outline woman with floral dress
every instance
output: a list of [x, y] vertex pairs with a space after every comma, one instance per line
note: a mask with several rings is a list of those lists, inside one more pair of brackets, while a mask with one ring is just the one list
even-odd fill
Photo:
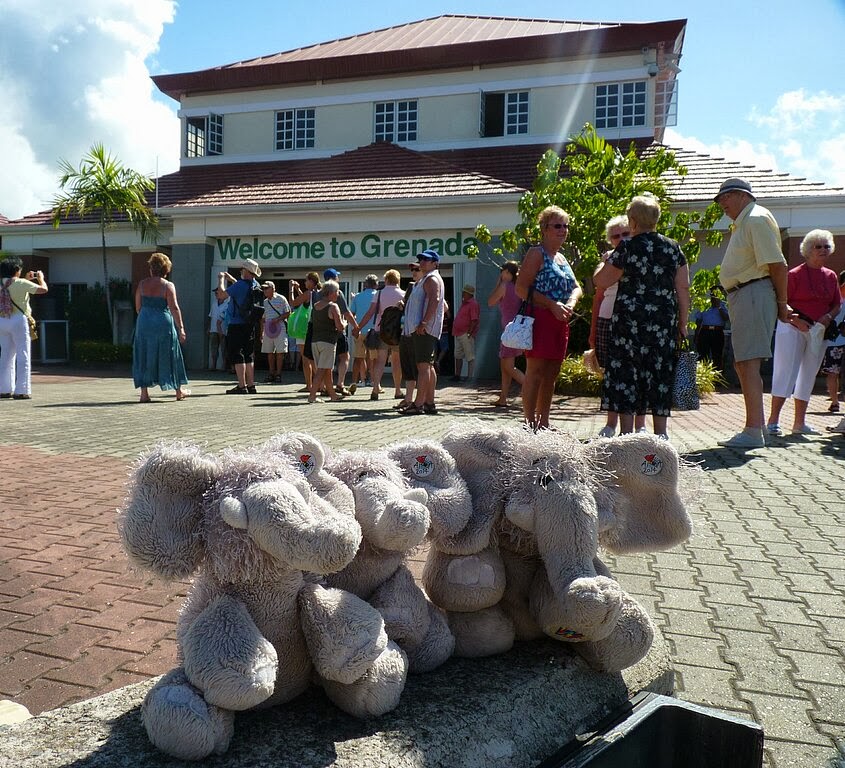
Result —
[[686, 336], [689, 306], [689, 272], [684, 255], [676, 242], [653, 231], [661, 214], [657, 198], [650, 195], [633, 197], [626, 211], [632, 236], [630, 240], [622, 242], [594, 276], [596, 288], [605, 289], [618, 282], [618, 290], [611, 322], [611, 337], [602, 390], [602, 409], [620, 412], [620, 433], [633, 432], [634, 414], [652, 413], [654, 433], [667, 438], [667, 419], [670, 415], [678, 339]]

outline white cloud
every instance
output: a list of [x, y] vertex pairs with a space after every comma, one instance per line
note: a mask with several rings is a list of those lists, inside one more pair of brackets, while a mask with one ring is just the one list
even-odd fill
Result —
[[0, 128], [0, 213], [15, 218], [47, 208], [57, 190], [58, 160], [65, 159], [75, 166], [93, 143], [102, 142], [123, 164], [147, 175], [155, 172], [157, 157], [160, 174], [178, 169], [179, 138], [178, 121], [173, 110], [154, 98], [155, 89], [144, 61], [157, 52], [164, 25], [173, 21], [176, 3], [172, 0], [80, 0], [68, 4], [45, 0], [0, 0], [0, 101], [4, 106], [4, 118]]
[[715, 141], [704, 141], [692, 136], [684, 136], [671, 129], [667, 129], [664, 141], [669, 145], [696, 151], [758, 167], [826, 183], [833, 186], [845, 187], [845, 94], [833, 94], [823, 91], [812, 93], [801, 89], [781, 94], [767, 113], [755, 107], [747, 117], [746, 123], [752, 127], [752, 138], [748, 138], [746, 128], [741, 124], [736, 126], [735, 133], [747, 135], [722, 135]]

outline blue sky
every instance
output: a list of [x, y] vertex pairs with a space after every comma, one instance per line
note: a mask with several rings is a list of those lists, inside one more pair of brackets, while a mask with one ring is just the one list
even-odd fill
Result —
[[845, 55], [841, 43], [845, 33], [845, 0], [809, 0], [801, 4], [779, 0], [758, 4], [733, 4], [728, 13], [715, 1], [642, 3], [527, 0], [517, 3], [496, 0], [455, 2], [421, 0], [413, 5], [375, 0], [359, 3], [324, 0], [320, 3], [212, 0], [83, 0], [61, 5], [51, 0], [0, 0], [0, 92], [6, 118], [0, 128], [0, 212], [12, 218], [43, 209], [55, 190], [58, 157], [76, 162], [94, 141], [102, 141], [129, 166], [146, 173], [167, 172], [177, 168], [179, 141], [175, 102], [159, 94], [149, 80], [149, 75], [201, 69], [447, 13], [558, 19], [646, 21], [686, 18], [688, 22], [681, 66], [678, 125], [668, 131], [665, 142], [845, 187]]

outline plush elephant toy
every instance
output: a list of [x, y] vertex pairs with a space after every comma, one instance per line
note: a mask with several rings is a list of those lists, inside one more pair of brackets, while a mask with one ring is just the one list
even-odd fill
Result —
[[[412, 443], [385, 451], [343, 451], [334, 456], [327, 467], [329, 474], [336, 476], [351, 488], [355, 498], [355, 516], [362, 528], [363, 541], [351, 565], [326, 577], [327, 584], [349, 591], [366, 600], [383, 614], [388, 635], [408, 656], [410, 673], [430, 672], [452, 656], [455, 643], [443, 612], [430, 601], [415, 580], [407, 565], [407, 558], [423, 541], [430, 528], [429, 494], [422, 488], [412, 488], [403, 474], [402, 466], [444, 460], [451, 465], [448, 455], [439, 447], [437, 454], [425, 452], [431, 445]], [[460, 477], [454, 472], [450, 477], [444, 474], [442, 492], [448, 493], [450, 479], [460, 484]], [[434, 511], [441, 509], [433, 503]]]
[[[680, 490], [681, 463], [670, 443], [649, 435], [634, 435], [582, 445], [570, 437], [553, 433], [535, 434], [517, 429], [492, 429], [475, 422], [453, 428], [444, 440], [473, 489], [476, 520], [494, 518], [491, 534], [473, 538], [476, 552], [453, 552], [434, 541], [424, 577], [427, 591], [441, 607], [447, 607], [457, 655], [482, 656], [508, 649], [513, 641], [547, 636], [572, 644], [596, 670], [617, 671], [634, 664], [649, 651], [655, 628], [643, 608], [614, 580], [598, 555], [599, 543], [612, 553], [647, 551], [671, 547], [687, 539], [692, 527]], [[443, 606], [441, 595], [472, 594], [475, 583], [480, 600]]]
[[119, 515], [121, 539], [132, 563], [168, 580], [195, 576], [179, 618], [177, 633], [180, 667], [167, 674], [147, 693], [141, 713], [152, 743], [174, 757], [195, 760], [226, 751], [233, 732], [235, 712], [289, 701], [306, 689], [315, 670], [326, 683], [327, 694], [343, 709], [358, 716], [380, 714], [394, 708], [404, 687], [407, 662], [401, 650], [387, 638], [380, 613], [350, 592], [306, 582], [303, 573], [326, 574], [343, 569], [353, 560], [362, 539], [360, 526], [349, 511], [340, 511], [318, 495], [287, 457], [257, 449], [210, 455], [188, 443], [161, 443], [141, 458], [134, 472], [128, 497]]

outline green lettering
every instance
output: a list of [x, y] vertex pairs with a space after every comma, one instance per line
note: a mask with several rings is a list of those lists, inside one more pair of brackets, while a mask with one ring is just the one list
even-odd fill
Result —
[[394, 241], [392, 240], [384, 240], [382, 244], [382, 248], [381, 257], [387, 258], [390, 254], [390, 248]]
[[412, 247], [413, 255], [415, 256], [428, 248], [428, 244], [426, 240], [422, 239], [414, 239], [412, 242]]
[[243, 243], [239, 249], [239, 254], [241, 259], [247, 258], [251, 258], [253, 254], [253, 248], [252, 244], [248, 243]]
[[279, 241], [273, 244], [273, 256], [277, 259], [284, 259], [287, 255], [287, 251], [285, 243], [283, 241]]
[[460, 255], [462, 248], [462, 236], [460, 232], [456, 232], [456, 237], [447, 239], [445, 243], [445, 254], [451, 256], [456, 256]]
[[355, 253], [355, 244], [352, 240], [348, 240], [340, 243], [339, 248], [341, 258], [351, 258]]
[[272, 254], [272, 244], [268, 242], [262, 242], [258, 248], [258, 253], [260, 258], [265, 259], [271, 258]]
[[440, 238], [434, 238], [429, 241], [428, 248], [434, 250], [441, 256], [445, 256], [444, 247], [444, 241]]
[[316, 259], [320, 259], [324, 257], [325, 253], [325, 244], [321, 241], [316, 241], [311, 244], [310, 254], [311, 258]]
[[394, 251], [395, 255], [399, 258], [408, 258], [410, 251], [410, 245], [409, 241], [402, 239], [395, 241], [394, 247]]
[[306, 242], [293, 242], [288, 244], [289, 257], [299, 259], [309, 259], [309, 244]]
[[361, 252], [365, 257], [372, 258], [380, 256], [380, 238], [375, 234], [366, 234], [361, 240]]
[[240, 246], [240, 238], [236, 238], [233, 242], [232, 238], [227, 238], [223, 239], [217, 238], [216, 240], [219, 252], [223, 260], [230, 258], [234, 260], [238, 257], [238, 250]]

